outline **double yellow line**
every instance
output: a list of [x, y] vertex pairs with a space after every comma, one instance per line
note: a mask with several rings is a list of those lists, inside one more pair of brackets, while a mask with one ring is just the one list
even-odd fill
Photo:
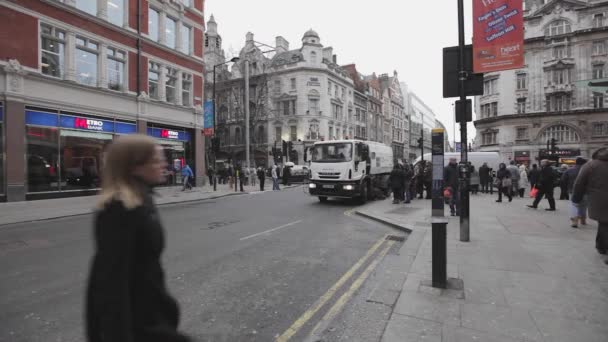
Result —
[[341, 296], [327, 312], [315, 327], [311, 334], [315, 333], [325, 324], [332, 320], [338, 314], [375, 268], [388, 252], [395, 242], [386, 240], [386, 235], [374, 244], [361, 259], [348, 270], [333, 286], [314, 303], [312, 307], [305, 312], [281, 335], [277, 337], [276, 342], [287, 342], [323, 307], [332, 299], [337, 292], [368, 260], [380, 247], [384, 242], [388, 241], [376, 258], [359, 276], [352, 284], [350, 288]]

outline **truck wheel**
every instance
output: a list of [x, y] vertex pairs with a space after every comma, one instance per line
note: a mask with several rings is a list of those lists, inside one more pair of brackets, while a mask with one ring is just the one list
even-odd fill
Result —
[[325, 196], [319, 196], [318, 198], [321, 203], [323, 203], [327, 202], [327, 199], [329, 199]]
[[365, 204], [368, 200], [368, 184], [364, 183], [361, 189], [361, 194], [359, 198], [360, 205], [361, 204]]

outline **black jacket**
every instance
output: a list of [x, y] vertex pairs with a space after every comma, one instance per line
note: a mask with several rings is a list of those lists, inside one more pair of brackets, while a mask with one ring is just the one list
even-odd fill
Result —
[[547, 191], [554, 188], [555, 186], [556, 176], [554, 171], [552, 167], [550, 166], [541, 167], [540, 176], [538, 180], [538, 184], [546, 191]]
[[405, 173], [402, 169], [398, 168], [394, 168], [391, 172], [389, 178], [389, 180], [391, 188], [395, 189], [402, 188], [405, 186]]
[[257, 176], [259, 180], [265, 180], [266, 175], [265, 174], [263, 169], [259, 169], [257, 172]]
[[535, 170], [534, 168], [530, 170], [528, 175], [529, 181], [532, 184], [536, 184], [538, 181], [540, 176], [540, 172], [537, 167]]
[[482, 165], [479, 169], [479, 174], [480, 180], [481, 182], [488, 181], [490, 178], [490, 169], [488, 166], [484, 166]]
[[508, 169], [504, 168], [505, 169], [498, 169], [496, 177], [501, 180], [502, 180], [505, 178], [511, 178], [511, 173]]
[[94, 228], [96, 250], [91, 266], [86, 296], [86, 324], [87, 342], [182, 342], [191, 341], [188, 337], [177, 332], [179, 317], [178, 303], [168, 294], [160, 259], [164, 246], [164, 232], [151, 196], [150, 190], [143, 186], [141, 191], [145, 193], [143, 205], [133, 209], [126, 209], [121, 201], [115, 200], [96, 213]]
[[454, 164], [448, 164], [444, 169], [444, 186], [447, 187], [451, 187], [455, 190], [458, 189], [459, 185], [459, 175], [457, 166]]

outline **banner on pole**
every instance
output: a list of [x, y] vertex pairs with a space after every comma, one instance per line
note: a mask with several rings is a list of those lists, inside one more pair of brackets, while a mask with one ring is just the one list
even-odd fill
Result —
[[484, 73], [488, 72], [522, 68], [524, 64], [524, 32], [522, 0], [473, 0], [473, 68], [475, 73]]
[[206, 136], [213, 136], [214, 134], [214, 105], [213, 100], [206, 100], [204, 104], [203, 128], [203, 134]]

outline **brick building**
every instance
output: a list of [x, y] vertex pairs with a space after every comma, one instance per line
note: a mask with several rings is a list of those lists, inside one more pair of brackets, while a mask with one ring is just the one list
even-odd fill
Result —
[[[0, 197], [8, 201], [89, 194], [97, 191], [105, 146], [118, 135], [139, 133], [151, 135], [164, 147], [166, 156], [172, 166], [179, 167], [188, 162], [194, 170], [199, 185], [204, 180], [204, 142], [202, 132], [204, 0], [8, 0], [0, 2], [0, 30], [4, 38], [0, 41], [0, 167]], [[179, 182], [178, 174], [169, 181]]]

